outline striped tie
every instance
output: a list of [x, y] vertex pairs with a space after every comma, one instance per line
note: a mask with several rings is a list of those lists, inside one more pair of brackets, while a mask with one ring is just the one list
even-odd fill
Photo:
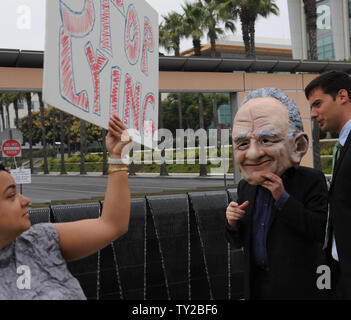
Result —
[[[334, 173], [335, 165], [337, 161], [339, 158], [342, 146], [339, 141], [337, 141], [334, 146], [333, 153], [332, 171], [332, 175], [331, 180], [332, 181]], [[327, 245], [329, 238], [329, 224], [330, 216], [329, 207], [329, 203], [328, 205], [328, 212], [326, 228], [325, 234], [325, 238], [323, 247], [323, 251], [327, 246]]]

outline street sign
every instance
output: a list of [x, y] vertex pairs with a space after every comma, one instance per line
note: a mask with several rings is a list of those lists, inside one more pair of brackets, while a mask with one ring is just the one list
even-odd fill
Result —
[[2, 156], [5, 157], [20, 157], [21, 155], [21, 145], [19, 142], [19, 141], [13, 139], [11, 140], [7, 140], [3, 141], [2, 146]]

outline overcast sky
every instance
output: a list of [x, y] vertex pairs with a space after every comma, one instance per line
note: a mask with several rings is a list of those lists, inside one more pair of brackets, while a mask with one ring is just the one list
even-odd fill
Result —
[[[1, 32], [0, 39], [0, 48], [7, 48], [27, 50], [44, 50], [45, 16], [45, 0], [0, 0], [0, 28]], [[258, 19], [256, 26], [256, 36], [260, 37], [284, 39], [290, 39], [289, 22], [287, 8], [287, 0], [275, 0], [280, 9], [280, 16], [271, 16], [267, 19]], [[172, 11], [183, 12], [181, 7], [185, 2], [185, 0], [146, 0], [159, 14], [159, 21], [162, 21], [162, 16]], [[191, 40], [185, 40], [181, 42], [181, 50], [189, 49], [192, 45]], [[235, 35], [241, 35], [240, 24], [238, 21], [236, 25], [237, 29]], [[201, 41], [206, 44], [206, 38]], [[79, 1], [83, 4], [83, 0], [74, 0]], [[194, 0], [189, 0], [189, 2], [194, 2]]]

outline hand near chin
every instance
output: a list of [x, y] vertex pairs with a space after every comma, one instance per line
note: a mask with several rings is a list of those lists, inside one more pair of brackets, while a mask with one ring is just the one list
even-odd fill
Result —
[[261, 186], [271, 191], [273, 197], [276, 201], [285, 193], [285, 189], [281, 178], [275, 174], [271, 172], [266, 172], [268, 173], [263, 173], [262, 176], [265, 180], [261, 183]]

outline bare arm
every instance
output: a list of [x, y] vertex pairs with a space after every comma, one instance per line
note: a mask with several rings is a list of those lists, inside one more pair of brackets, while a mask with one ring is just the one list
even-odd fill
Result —
[[[73, 222], [61, 223], [55, 224], [59, 235], [62, 254], [66, 261], [71, 261], [83, 258], [94, 253], [103, 248], [116, 239], [128, 231], [130, 212], [130, 193], [128, 181], [128, 171], [117, 171], [108, 175], [108, 179], [102, 214], [100, 218], [83, 220]], [[125, 128], [120, 120], [116, 116], [112, 116], [109, 123], [109, 130], [106, 139], [106, 146], [111, 158], [121, 159], [122, 150], [127, 144], [131, 142], [130, 138], [127, 136], [122, 137], [122, 133], [127, 134]], [[111, 169], [117, 169], [125, 168], [125, 165], [110, 165]]]

